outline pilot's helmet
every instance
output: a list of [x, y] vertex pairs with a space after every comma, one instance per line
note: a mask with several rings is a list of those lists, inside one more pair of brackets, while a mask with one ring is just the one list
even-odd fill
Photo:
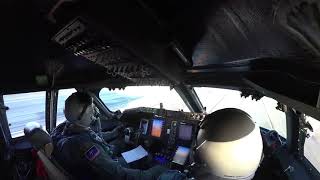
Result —
[[245, 112], [241, 110], [232, 108], [227, 108], [216, 111], [208, 115], [201, 124], [197, 139], [197, 153], [201, 161], [206, 164], [212, 176], [211, 179], [216, 180], [235, 180], [233, 179], [249, 180], [253, 178], [262, 158], [263, 144], [259, 128], [252, 120], [250, 116]]
[[94, 118], [94, 108], [93, 101], [92, 97], [88, 94], [84, 92], [75, 92], [66, 99], [65, 104], [65, 111], [64, 109], [65, 116], [68, 122], [75, 124], [82, 127], [89, 127]]

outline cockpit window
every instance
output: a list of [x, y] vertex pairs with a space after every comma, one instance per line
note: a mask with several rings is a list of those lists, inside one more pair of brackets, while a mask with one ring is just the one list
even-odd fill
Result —
[[123, 90], [115, 90], [111, 91], [105, 87], [101, 90], [99, 95], [101, 99], [105, 104], [111, 111], [121, 110], [122, 111], [126, 109], [134, 108], [139, 107], [144, 107], [159, 108], [161, 103], [163, 104], [163, 108], [169, 110], [173, 110], [177, 111], [182, 110], [189, 113], [189, 110], [179, 95], [174, 89], [170, 90], [170, 87], [166, 86], [136, 86], [132, 87], [127, 87]]
[[45, 129], [45, 104], [46, 94], [44, 90], [40, 92], [24, 93], [18, 94], [4, 95], [4, 101], [5, 105], [10, 108], [6, 112], [8, 122], [10, 131], [12, 138], [15, 138], [24, 135], [23, 130], [26, 123], [29, 122], [34, 121], [40, 123]]
[[314, 131], [308, 130], [308, 132], [309, 136], [306, 138], [304, 146], [304, 154], [305, 156], [316, 169], [320, 172], [320, 158], [319, 154], [320, 144], [320, 121], [317, 120], [309, 116], [306, 116], [306, 121], [309, 122], [312, 127], [312, 130]]
[[267, 97], [264, 97], [257, 101], [250, 98], [252, 97], [244, 98], [240, 96], [241, 92], [234, 90], [223, 89], [219, 88], [198, 87], [194, 88], [198, 96], [204, 107], [206, 107], [206, 112], [210, 113], [223, 108], [238, 108], [248, 113], [259, 126], [271, 130], [276, 130], [281, 136], [286, 138], [286, 117], [284, 113], [276, 109], [277, 103], [275, 100]]

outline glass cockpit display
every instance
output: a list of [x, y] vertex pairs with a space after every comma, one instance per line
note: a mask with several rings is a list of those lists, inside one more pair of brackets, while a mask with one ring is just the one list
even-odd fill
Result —
[[160, 138], [161, 136], [163, 126], [164, 122], [164, 120], [160, 119], [153, 119], [152, 125], [151, 136]]
[[179, 132], [178, 137], [180, 140], [189, 141], [191, 140], [192, 136], [192, 126], [187, 124], [180, 124], [179, 128]]
[[172, 161], [173, 162], [177, 164], [183, 165], [185, 164], [189, 154], [190, 150], [191, 149], [186, 147], [180, 146], [178, 146], [178, 147]]

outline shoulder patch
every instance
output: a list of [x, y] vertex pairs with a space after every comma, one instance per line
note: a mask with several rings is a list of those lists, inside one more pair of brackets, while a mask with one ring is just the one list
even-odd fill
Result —
[[95, 146], [93, 145], [87, 152], [86, 150], [85, 156], [88, 160], [92, 161], [100, 154], [100, 150]]

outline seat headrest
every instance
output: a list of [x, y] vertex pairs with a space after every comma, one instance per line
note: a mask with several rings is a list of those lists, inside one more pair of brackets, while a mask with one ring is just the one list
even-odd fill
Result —
[[35, 122], [30, 122], [25, 125], [24, 132], [25, 136], [29, 142], [33, 145], [36, 150], [38, 150], [45, 149], [48, 144], [52, 144], [52, 140], [50, 136], [42, 127], [39, 123]]

